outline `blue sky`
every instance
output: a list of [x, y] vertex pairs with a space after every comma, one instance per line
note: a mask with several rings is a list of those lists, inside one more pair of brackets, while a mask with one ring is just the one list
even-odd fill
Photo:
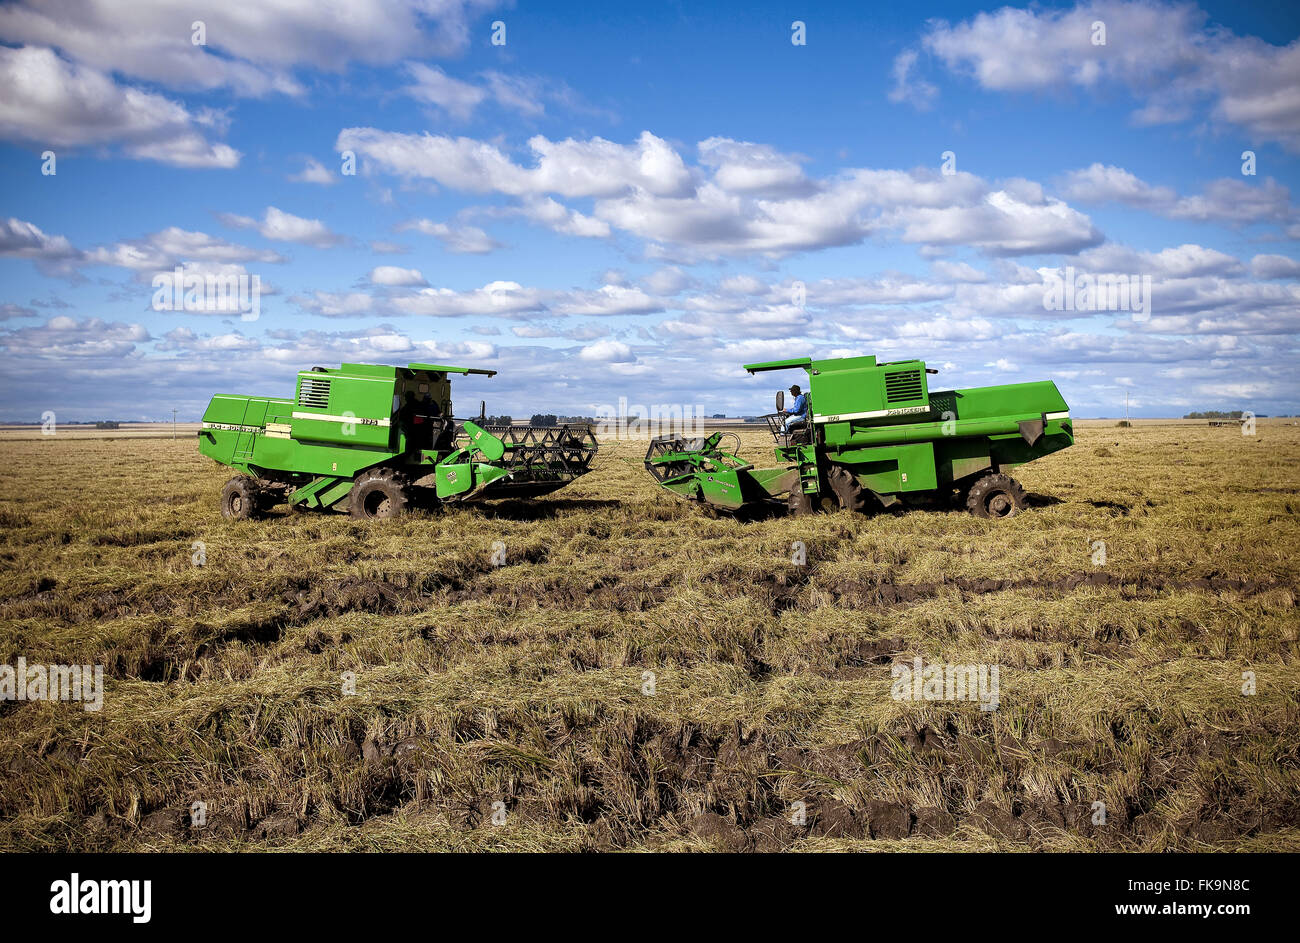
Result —
[[[590, 413], [607, 403], [684, 404], [736, 415], [766, 410], [772, 382], [746, 377], [739, 364], [787, 355], [925, 358], [946, 387], [1054, 378], [1077, 415], [1120, 415], [1127, 393], [1135, 415], [1162, 416], [1215, 407], [1271, 414], [1300, 412], [1295, 366], [1300, 318], [1300, 218], [1290, 195], [1300, 182], [1300, 22], [1277, 5], [1112, 2], [1018, 6], [778, 3], [585, 5], [414, 0], [240, 4], [23, 0], [0, 8], [0, 420], [33, 421], [51, 409], [63, 420], [197, 418], [212, 392], [288, 394], [298, 368], [349, 361], [441, 361], [499, 369], [498, 378], [464, 381], [458, 397], [501, 413]], [[230, 310], [156, 311], [153, 279], [178, 267], [194, 275], [258, 276], [263, 291], [256, 321]], [[1150, 310], [1048, 310], [1043, 279], [1069, 267], [1077, 274], [1151, 280]], [[802, 21], [807, 44], [792, 44], [793, 22]], [[1255, 153], [1255, 174], [1241, 173], [1246, 150]]]

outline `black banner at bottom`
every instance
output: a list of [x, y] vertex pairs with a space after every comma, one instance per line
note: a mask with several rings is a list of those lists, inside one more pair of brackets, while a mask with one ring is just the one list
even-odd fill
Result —
[[905, 917], [960, 933], [1005, 928], [1007, 919], [1066, 921], [1072, 929], [1131, 924], [1185, 930], [1193, 924], [1228, 932], [1260, 917], [1283, 918], [1279, 889], [1295, 858], [1291, 855], [822, 855], [618, 855], [614, 856], [512, 855], [184, 855], [7, 855], [0, 858], [0, 895], [6, 915], [20, 926], [43, 922], [80, 931], [110, 926], [119, 932], [247, 930], [253, 921], [260, 933], [277, 929], [345, 931], [353, 926], [374, 930], [376, 915], [452, 905], [469, 913], [489, 914], [495, 924], [515, 918], [531, 925], [548, 918], [581, 919], [592, 929], [606, 912], [618, 919], [649, 919], [685, 905], [730, 926], [796, 915], [801, 924]]

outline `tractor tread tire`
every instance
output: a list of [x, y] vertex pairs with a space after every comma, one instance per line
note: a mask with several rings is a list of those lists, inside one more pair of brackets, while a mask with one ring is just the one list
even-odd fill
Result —
[[829, 485], [841, 509], [864, 513], [868, 512], [871, 502], [871, 495], [859, 482], [849, 469], [841, 465], [833, 465], [827, 475]]
[[787, 510], [791, 516], [800, 516], [812, 514], [815, 509], [814, 496], [803, 491], [801, 485], [797, 485], [789, 493], [787, 497]]
[[381, 519], [399, 516], [407, 512], [413, 504], [410, 486], [405, 476], [392, 468], [372, 468], [359, 473], [349, 494], [349, 511], [352, 517], [362, 519]]
[[998, 519], [1015, 516], [1026, 507], [1024, 488], [1015, 479], [1003, 474], [989, 474], [972, 483], [965, 496], [965, 505], [968, 511], [977, 517], [988, 519]]

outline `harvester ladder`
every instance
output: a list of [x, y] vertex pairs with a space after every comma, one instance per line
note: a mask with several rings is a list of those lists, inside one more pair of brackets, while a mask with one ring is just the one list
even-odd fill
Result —
[[255, 433], [248, 431], [247, 420], [248, 409], [250, 404], [250, 400], [245, 400], [244, 411], [241, 417], [239, 430], [236, 436], [232, 457], [247, 459], [252, 457]]
[[815, 455], [810, 456], [811, 449], [805, 450], [801, 449], [799, 465], [799, 487], [804, 493], [816, 494], [820, 492], [819, 472]]

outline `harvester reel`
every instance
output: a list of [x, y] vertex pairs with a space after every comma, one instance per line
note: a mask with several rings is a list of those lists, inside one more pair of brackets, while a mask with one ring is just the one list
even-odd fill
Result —
[[979, 479], [971, 485], [966, 496], [966, 508], [977, 517], [994, 519], [1014, 516], [1025, 508], [1025, 494], [1021, 485], [1013, 478], [1000, 474], [990, 474]]
[[411, 504], [411, 498], [406, 479], [394, 470], [386, 468], [364, 470], [359, 474], [349, 496], [349, 509], [352, 517], [364, 519], [380, 519], [398, 516], [407, 511]]
[[221, 510], [223, 517], [229, 520], [245, 520], [260, 516], [263, 510], [262, 497], [254, 480], [245, 476], [238, 476], [228, 481], [221, 491]]

